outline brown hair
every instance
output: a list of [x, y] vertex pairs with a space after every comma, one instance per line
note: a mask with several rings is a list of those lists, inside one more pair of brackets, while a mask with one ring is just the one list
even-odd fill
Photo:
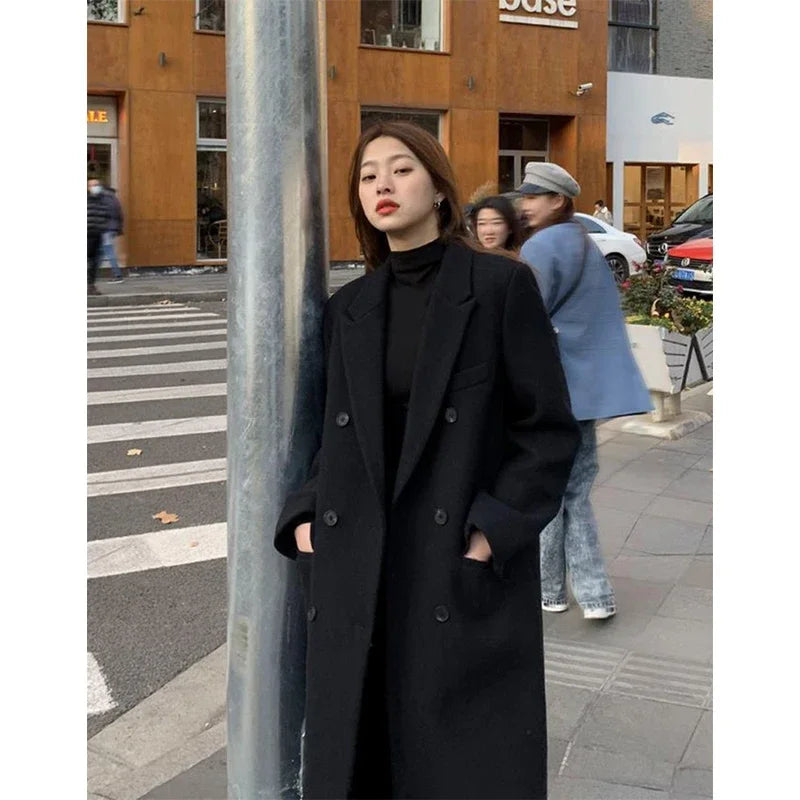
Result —
[[446, 154], [437, 139], [417, 125], [402, 121], [389, 121], [376, 123], [361, 135], [351, 162], [349, 176], [349, 206], [355, 225], [355, 232], [364, 254], [367, 272], [374, 270], [388, 257], [390, 250], [386, 234], [373, 227], [366, 217], [359, 198], [360, 169], [364, 150], [369, 143], [381, 136], [390, 136], [403, 142], [415, 155], [430, 175], [435, 189], [444, 196], [438, 211], [438, 223], [440, 238], [444, 243], [459, 241], [469, 245], [469, 235], [459, 199], [454, 174]]

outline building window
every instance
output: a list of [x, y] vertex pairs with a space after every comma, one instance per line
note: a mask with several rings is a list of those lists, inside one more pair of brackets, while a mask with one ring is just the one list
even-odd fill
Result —
[[361, 0], [361, 43], [376, 46], [438, 51], [442, 50], [441, 0]]
[[631, 164], [626, 164], [624, 168], [624, 207], [623, 222], [624, 230], [634, 234], [644, 241], [649, 236], [671, 225], [676, 216], [697, 199], [697, 165]]
[[547, 120], [509, 115], [501, 117], [499, 123], [498, 188], [499, 193], [513, 191], [522, 181], [526, 162], [534, 161], [547, 161], [549, 146], [549, 124]]
[[361, 108], [361, 128], [362, 132], [377, 122], [398, 121], [406, 121], [418, 125], [438, 139], [440, 138], [440, 112], [408, 109], [382, 108]]
[[227, 220], [226, 205], [227, 201], [226, 126], [226, 104], [224, 100], [199, 100], [197, 106], [197, 256], [198, 260], [227, 258]]
[[87, 20], [116, 23], [124, 22], [124, 9], [125, 3], [121, 0], [87, 0]]
[[198, 30], [225, 32], [225, 0], [196, 0], [196, 13], [195, 17]]
[[656, 65], [656, 39], [657, 31], [656, 0], [610, 0], [609, 7], [608, 38], [608, 70], [615, 71], [654, 74]]

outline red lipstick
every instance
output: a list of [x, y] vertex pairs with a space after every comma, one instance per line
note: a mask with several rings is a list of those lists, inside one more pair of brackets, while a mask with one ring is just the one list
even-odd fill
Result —
[[398, 204], [390, 200], [385, 199], [378, 202], [376, 206], [376, 213], [383, 215], [388, 215], [394, 212], [399, 208]]

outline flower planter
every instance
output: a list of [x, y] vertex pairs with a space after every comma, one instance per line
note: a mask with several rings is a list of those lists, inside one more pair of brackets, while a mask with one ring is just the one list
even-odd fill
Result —
[[634, 356], [646, 386], [650, 391], [655, 410], [650, 414], [653, 422], [667, 421], [681, 413], [680, 394], [684, 388], [709, 380], [713, 372], [713, 329], [709, 327], [692, 336], [681, 334], [659, 326], [635, 325], [628, 324], [626, 327]]

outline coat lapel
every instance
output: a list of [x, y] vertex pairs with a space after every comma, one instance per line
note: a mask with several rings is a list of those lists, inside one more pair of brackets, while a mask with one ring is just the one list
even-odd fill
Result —
[[384, 446], [384, 360], [385, 338], [386, 294], [388, 283], [388, 267], [384, 265], [376, 270], [364, 283], [363, 288], [350, 305], [342, 319], [341, 333], [342, 351], [346, 377], [352, 410], [351, 414], [360, 446], [376, 492], [382, 505], [385, 499]]
[[431, 295], [430, 304], [421, 336], [410, 397], [404, 437], [393, 494], [393, 503], [397, 499], [410, 478], [422, 454], [430, 434], [459, 351], [464, 332], [475, 303], [471, 293], [472, 251], [462, 246], [450, 244], [447, 249]]

